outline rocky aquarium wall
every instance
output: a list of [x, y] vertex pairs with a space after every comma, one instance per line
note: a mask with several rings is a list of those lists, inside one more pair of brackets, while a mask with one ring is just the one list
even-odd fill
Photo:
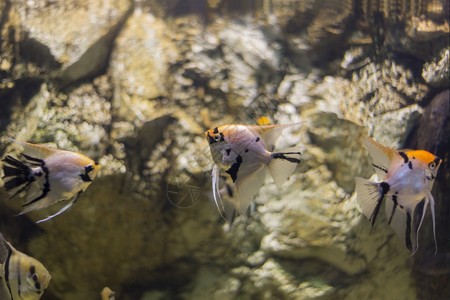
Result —
[[[442, 299], [450, 298], [449, 111], [449, 0], [394, 0], [262, 0], [258, 1], [188, 0], [97, 0], [37, 1], [1, 0], [0, 5], [0, 156], [20, 154], [8, 138], [78, 152], [98, 161], [102, 166], [96, 179], [68, 211], [42, 224], [34, 222], [58, 210], [57, 206], [17, 216], [25, 202], [22, 195], [10, 199], [4, 188], [0, 188], [0, 231], [15, 248], [41, 261], [53, 277], [41, 299], [88, 300], [101, 299], [100, 292], [107, 285], [118, 300], [183, 299]], [[277, 150], [296, 145], [302, 146], [301, 163], [283, 186], [278, 189], [268, 175], [248, 214], [237, 216], [231, 224], [221, 218], [212, 200], [211, 175], [213, 163], [204, 131], [225, 124], [255, 124], [260, 116], [267, 116], [275, 125], [303, 121], [301, 125], [285, 129], [276, 144]], [[370, 157], [360, 141], [368, 135], [387, 147], [429, 150], [443, 159], [432, 192], [436, 202], [436, 228], [438, 249], [435, 255], [431, 215], [428, 211], [419, 235], [419, 250], [413, 256], [387, 223], [386, 215], [380, 214], [374, 228], [360, 210], [354, 192], [354, 176], [369, 178], [373, 172]], [[5, 284], [0, 285], [0, 299], [10, 299]], [[5, 262], [6, 249], [1, 242], [0, 262]]]

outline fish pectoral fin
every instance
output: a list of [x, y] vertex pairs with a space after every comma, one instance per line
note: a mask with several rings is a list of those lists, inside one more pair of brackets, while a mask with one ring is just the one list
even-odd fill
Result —
[[435, 245], [435, 254], [437, 254], [438, 247], [437, 245], [436, 232], [435, 223], [436, 225], [435, 218], [435, 201], [430, 191], [427, 196], [430, 206], [431, 213], [432, 215], [433, 229], [433, 233]]
[[274, 181], [278, 188], [285, 182], [294, 171], [300, 161], [301, 152], [300, 151], [302, 147], [294, 147], [272, 154], [272, 159], [268, 166], [271, 175]]
[[426, 213], [426, 208], [427, 210], [429, 200], [428, 197], [426, 197], [423, 199], [415, 205], [413, 210], [411, 224], [411, 232], [412, 256], [417, 250], [419, 245], [419, 241], [418, 237], [419, 235], [419, 231], [421, 227]]
[[241, 173], [235, 182], [237, 197], [238, 197], [239, 205], [238, 209], [241, 214], [245, 213], [250, 204], [261, 187], [264, 183], [266, 173], [266, 169], [265, 165], [259, 164], [252, 167], [251, 172]]

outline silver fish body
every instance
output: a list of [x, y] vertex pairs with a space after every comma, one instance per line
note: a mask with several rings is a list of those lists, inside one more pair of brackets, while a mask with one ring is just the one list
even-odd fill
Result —
[[279, 136], [282, 130], [289, 126], [297, 125], [298, 123], [278, 125], [265, 125], [265, 126], [232, 124], [214, 128], [205, 132], [205, 136], [209, 144], [212, 158], [215, 164], [212, 171], [213, 198], [220, 213], [223, 209], [223, 205], [220, 193], [219, 180], [221, 170], [228, 174], [235, 186], [236, 194], [235, 208], [241, 213], [245, 212], [248, 207], [262, 185], [268, 169], [278, 187], [282, 185], [292, 173], [300, 161], [300, 151], [298, 146], [278, 152], [272, 152], [276, 140]]
[[437, 251], [435, 228], [435, 204], [431, 189], [442, 161], [440, 158], [424, 150], [397, 150], [386, 147], [367, 137], [363, 142], [373, 159], [373, 165], [381, 182], [376, 182], [361, 178], [355, 178], [357, 199], [363, 212], [369, 219], [373, 226], [382, 204], [385, 199], [385, 210], [389, 223], [397, 234], [404, 242], [406, 246], [413, 254], [417, 251], [419, 244], [418, 237], [420, 228], [423, 222], [428, 206], [430, 207], [433, 224], [433, 232]]

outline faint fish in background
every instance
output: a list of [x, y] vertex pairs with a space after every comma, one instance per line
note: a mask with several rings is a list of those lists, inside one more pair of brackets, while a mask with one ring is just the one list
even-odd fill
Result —
[[101, 293], [101, 299], [104, 300], [115, 300], [115, 293], [108, 287], [104, 287]]
[[[245, 212], [260, 188], [264, 183], [265, 176], [268, 168], [278, 188], [285, 182], [295, 169], [300, 160], [300, 147], [295, 147], [277, 152], [272, 152], [276, 140], [279, 136], [282, 130], [288, 127], [301, 124], [299, 123], [291, 123], [293, 124], [275, 125], [242, 125], [232, 124], [214, 128], [205, 132], [205, 135], [210, 147], [210, 152], [215, 163], [212, 174], [213, 198], [221, 216], [225, 219], [222, 213], [223, 209], [223, 204], [219, 188], [220, 170], [223, 169], [228, 174], [235, 186], [236, 194], [235, 209], [241, 213]], [[257, 120], [260, 124], [270, 122], [267, 118]]]
[[4, 239], [2, 234], [0, 232], [0, 239], [3, 241], [7, 248], [7, 256], [3, 264], [0, 264], [0, 276], [10, 295], [10, 300], [36, 300], [41, 298], [51, 279], [51, 276], [45, 267], [38, 260], [18, 251], [8, 242]]
[[397, 234], [405, 243], [407, 248], [414, 254], [418, 248], [418, 234], [429, 204], [433, 222], [433, 231], [436, 250], [437, 246], [435, 228], [435, 222], [434, 199], [431, 193], [431, 189], [441, 162], [440, 158], [424, 150], [395, 150], [384, 146], [367, 137], [362, 142], [369, 152], [373, 160], [373, 165], [379, 178], [383, 182], [375, 182], [355, 177], [357, 200], [363, 212], [369, 218], [373, 227], [384, 197], [391, 201], [386, 201], [385, 210], [388, 217], [388, 222], [393, 228]]
[[70, 202], [54, 214], [37, 222], [40, 223], [48, 220], [64, 212], [77, 200], [80, 195], [89, 185], [95, 177], [101, 166], [89, 158], [81, 154], [73, 152], [51, 148], [45, 146], [11, 140], [23, 146], [24, 150], [22, 154], [24, 160], [19, 160], [9, 155], [3, 158], [4, 186], [12, 198], [21, 192], [27, 189], [26, 203], [20, 215], [36, 210], [42, 209], [62, 200], [70, 199]]

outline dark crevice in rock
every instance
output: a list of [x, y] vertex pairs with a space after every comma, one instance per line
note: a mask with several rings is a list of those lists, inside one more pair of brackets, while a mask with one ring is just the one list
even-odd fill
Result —
[[103, 74], [105, 73], [109, 64], [110, 57], [113, 47], [114, 42], [119, 33], [128, 19], [132, 15], [134, 8], [134, 1], [130, 3], [130, 7], [122, 17], [106, 34], [101, 37], [92, 45], [88, 48], [78, 60], [64, 70], [62, 72], [55, 80], [55, 86], [59, 89], [63, 89], [80, 81], [87, 80]]
[[37, 40], [33, 38], [29, 37], [29, 33], [25, 33], [23, 39], [19, 43], [19, 53], [22, 59], [32, 63], [39, 67], [47, 69], [57, 69], [61, 67], [61, 63], [57, 61], [53, 55], [47, 45], [43, 44]]
[[450, 287], [448, 283], [450, 279], [450, 241], [448, 238], [448, 228], [450, 228], [450, 203], [449, 199], [450, 191], [450, 90], [445, 90], [434, 97], [432, 101], [427, 106], [415, 132], [410, 137], [406, 146], [415, 149], [423, 149], [433, 153], [443, 159], [432, 192], [436, 204], [435, 208], [436, 212], [436, 235], [437, 239], [438, 253], [435, 255], [435, 249], [431, 217], [431, 214], [427, 213], [419, 235], [419, 250], [413, 257], [412, 271], [417, 283], [417, 291], [419, 299], [441, 299], [443, 295], [450, 295]]
[[22, 78], [15, 81], [13, 87], [9, 89], [0, 89], [1, 106], [0, 113], [0, 132], [3, 132], [9, 124], [11, 119], [12, 112], [16, 109], [20, 109], [20, 107], [25, 107], [36, 93], [38, 93], [43, 80], [38, 78]]

